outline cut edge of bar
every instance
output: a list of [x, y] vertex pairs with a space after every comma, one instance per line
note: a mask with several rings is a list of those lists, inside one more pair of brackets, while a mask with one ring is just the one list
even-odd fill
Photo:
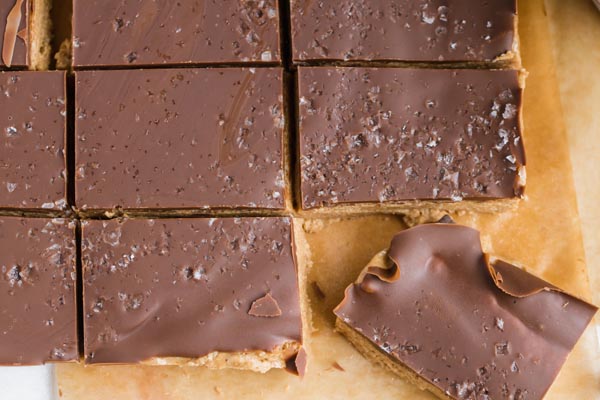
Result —
[[369, 339], [358, 332], [337, 317], [335, 323], [335, 330], [341, 334], [354, 346], [357, 351], [367, 359], [379, 365], [385, 369], [393, 373], [405, 381], [416, 386], [421, 390], [430, 392], [441, 399], [445, 399], [452, 400], [453, 398], [447, 395], [440, 389], [420, 376], [414, 371], [399, 360], [394, 359], [380, 348], [371, 342]]

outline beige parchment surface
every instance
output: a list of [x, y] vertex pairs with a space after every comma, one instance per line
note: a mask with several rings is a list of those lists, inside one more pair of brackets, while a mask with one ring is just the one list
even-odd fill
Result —
[[595, 304], [600, 304], [600, 209], [599, 205], [600, 193], [600, 12], [590, 0], [546, 0], [548, 16], [554, 22], [550, 25], [552, 37], [556, 44], [554, 53], [556, 61], [561, 102], [564, 112], [572, 158], [574, 177], [578, 198], [587, 261], [591, 279]]
[[[309, 223], [313, 228], [308, 238], [313, 254], [314, 265], [308, 279], [316, 283], [325, 296], [319, 296], [313, 285], [308, 286], [316, 330], [307, 337], [310, 349], [309, 372], [303, 381], [282, 371], [272, 371], [263, 375], [241, 371], [212, 371], [202, 368], [133, 366], [83, 367], [79, 365], [63, 365], [56, 367], [62, 399], [71, 400], [101, 400], [276, 399], [433, 399], [432, 395], [420, 391], [362, 358], [344, 339], [333, 331], [332, 309], [342, 298], [344, 288], [353, 281], [372, 255], [387, 246], [392, 235], [404, 227], [400, 218], [393, 216], [372, 216], [348, 220], [331, 220], [321, 224]], [[487, 244], [499, 256], [518, 262], [549, 281], [585, 298], [591, 298], [569, 153], [570, 149], [561, 108], [589, 108], [600, 103], [600, 94], [596, 87], [596, 103], [560, 102], [548, 13], [542, 0], [520, 0], [520, 24], [524, 65], [530, 71], [525, 98], [526, 147], [528, 159], [528, 180], [527, 199], [516, 212], [499, 215], [463, 215], [455, 217], [459, 222], [480, 228]], [[546, 399], [600, 399], [600, 351], [593, 329], [588, 329], [568, 361]], [[587, 185], [579, 168], [592, 168], [575, 157], [577, 184]], [[560, 90], [578, 92], [576, 87], [566, 88], [563, 83]], [[555, 3], [570, 3], [575, 0], [551, 0]], [[586, 145], [571, 142], [573, 150]], [[578, 126], [568, 117], [569, 127]]]
[[[546, 0], [546, 9], [551, 23], [550, 30], [553, 40], [556, 44], [554, 48], [561, 103], [563, 108], [569, 141], [573, 167], [573, 171], [583, 232], [585, 252], [591, 283], [593, 301], [596, 305], [600, 305], [600, 209], [599, 205], [600, 193], [600, 13], [591, 1], [583, 0]], [[600, 356], [596, 361], [596, 381], [600, 381]], [[600, 317], [596, 316], [596, 332], [600, 343]]]

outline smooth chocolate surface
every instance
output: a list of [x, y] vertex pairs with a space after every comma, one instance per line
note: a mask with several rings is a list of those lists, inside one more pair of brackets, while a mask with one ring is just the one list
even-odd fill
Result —
[[0, 208], [20, 208], [61, 209], [66, 206], [66, 174], [65, 151], [66, 111], [65, 72], [0, 72]]
[[262, 69], [225, 68], [221, 69], [179, 69], [111, 71], [85, 71], [76, 73], [76, 205], [83, 209], [122, 207], [127, 208], [181, 208], [240, 207], [280, 209], [284, 207], [283, 138], [284, 123], [282, 85], [282, 71], [276, 68]]
[[1, 217], [0, 222], [0, 286], [0, 364], [9, 365], [32, 365], [58, 361], [78, 361], [77, 336], [77, 314], [75, 298], [76, 264], [75, 227], [73, 223], [63, 219], [32, 219]]
[[484, 1], [454, 0], [450, 1], [440, 0], [403, 0], [399, 1], [379, 0], [348, 0], [334, 1], [312, 0], [292, 0], [292, 30], [293, 56], [295, 61], [326, 60], [367, 60], [420, 61], [436, 62], [441, 61], [491, 61], [514, 49], [516, 14], [516, 0], [496, 0]]
[[156, 357], [201, 357], [213, 352], [233, 352], [257, 350], [269, 351], [288, 342], [302, 342], [299, 294], [291, 234], [291, 220], [286, 218], [232, 218], [228, 219], [188, 219], [87, 221], [83, 223], [82, 255], [83, 261], [85, 343], [86, 363], [133, 363]]
[[522, 90], [519, 86], [519, 72], [512, 70], [474, 70], [345, 68], [301, 67], [299, 71], [299, 139], [301, 174], [302, 208], [307, 209], [344, 203], [387, 202], [410, 200], [447, 200], [511, 198], [521, 196], [523, 189], [525, 156], [521, 136], [520, 119]]
[[75, 0], [74, 4], [73, 21], [73, 66], [142, 65], [158, 64], [256, 62], [275, 62], [280, 60], [279, 47], [279, 25], [277, 0], [190, 0], [184, 1], [168, 0]]
[[28, 34], [28, 19], [30, 4], [29, 0], [3, 0], [0, 4], [0, 32], [1, 36], [0, 47], [1, 51], [0, 66], [11, 67], [22, 67], [28, 64], [27, 38]]
[[380, 349], [383, 356], [399, 361], [453, 399], [541, 399], [554, 380], [565, 360], [595, 313], [597, 308], [564, 292], [519, 268], [501, 261], [488, 262], [481, 248], [479, 232], [467, 227], [451, 224], [427, 224], [401, 232], [394, 237], [388, 252], [389, 270], [372, 265], [358, 281], [347, 288], [344, 299], [335, 311], [337, 316]]

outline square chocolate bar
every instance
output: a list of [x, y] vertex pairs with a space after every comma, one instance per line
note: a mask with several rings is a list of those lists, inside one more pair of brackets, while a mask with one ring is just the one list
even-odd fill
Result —
[[299, 67], [299, 139], [301, 202], [302, 209], [329, 213], [334, 206], [339, 211], [409, 210], [415, 208], [451, 207], [492, 211], [508, 207], [523, 194], [526, 176], [521, 116], [522, 81], [519, 70], [402, 69], [396, 68]]
[[79, 360], [78, 349], [76, 295], [76, 260], [75, 227], [74, 222], [65, 219], [25, 218], [0, 217], [0, 246], [3, 250], [0, 254], [0, 365], [33, 365], [59, 361], [75, 361]]
[[66, 129], [66, 105], [65, 72], [0, 72], [0, 208], [9, 209], [31, 209], [60, 210], [66, 208], [66, 163], [65, 159]]
[[279, 39], [279, 14], [277, 0], [216, 0], [190, 1], [162, 0], [149, 1], [129, 0], [75, 0], [73, 15], [73, 67], [84, 67], [199, 63], [214, 64], [249, 62], [258, 63], [272, 63], [280, 61]]
[[424, 1], [405, 0], [395, 1], [380, 0], [360, 1], [347, 0], [335, 1], [292, 0], [292, 37], [294, 61], [298, 63], [333, 61], [361, 61], [424, 62], [428, 63], [449, 62], [472, 62], [519, 66], [516, 0], [501, 0], [479, 1], [462, 0], [446, 1], [442, 0]]
[[112, 209], [118, 207], [129, 209], [191, 208], [196, 209], [283, 209], [288, 199], [284, 161], [284, 122], [282, 70], [275, 68], [225, 68], [221, 69], [163, 69], [107, 71], [82, 71], [76, 73], [76, 204], [82, 210]]
[[353, 284], [347, 287], [343, 300], [334, 311], [337, 317], [336, 328], [350, 340], [362, 354], [400, 376], [443, 399], [514, 399], [541, 400], [555, 379], [569, 354], [597, 311], [596, 307], [519, 268], [483, 252], [478, 231], [451, 223], [436, 223], [418, 226], [398, 233], [393, 239], [389, 248], [375, 256]]
[[271, 368], [283, 368], [302, 353], [302, 320], [297, 270], [294, 255], [291, 220], [287, 218], [224, 218], [192, 219], [173, 219], [91, 220], [83, 222], [82, 256], [83, 260], [85, 363], [133, 363], [203, 365], [213, 368], [231, 367], [265, 372]]

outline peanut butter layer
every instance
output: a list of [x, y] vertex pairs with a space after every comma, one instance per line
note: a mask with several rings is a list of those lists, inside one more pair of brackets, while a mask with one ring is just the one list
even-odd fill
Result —
[[160, 0], [152, 1], [130, 0], [75, 0], [73, 15], [73, 63], [75, 67], [83, 66], [134, 65], [195, 63], [266, 62], [280, 61], [279, 46], [279, 25], [277, 0], [214, 0], [192, 1]]
[[28, 48], [27, 44], [28, 28], [28, 20], [30, 5], [30, 0], [5, 0], [0, 3], [0, 34], [2, 35], [0, 43], [1, 54], [0, 61], [0, 67], [23, 67], [28, 65]]
[[77, 314], [75, 297], [76, 273], [76, 259], [75, 228], [72, 222], [64, 219], [33, 219], [2, 217], [0, 221], [0, 246], [3, 250], [0, 254], [0, 365], [32, 365], [58, 361], [78, 361], [77, 336]]
[[[85, 363], [129, 363], [146, 362], [156, 359], [197, 359], [218, 353], [266, 352], [273, 353], [291, 348], [295, 353], [278, 355], [293, 360], [302, 342], [302, 326], [297, 275], [293, 252], [291, 220], [287, 218], [231, 218], [227, 219], [179, 219], [87, 221], [83, 222], [82, 256], [83, 262]], [[273, 366], [285, 367], [285, 362]]]
[[254, 208], [281, 209], [285, 206], [283, 137], [284, 129], [282, 71], [276, 68], [260, 69], [224, 68], [220, 69], [169, 69], [110, 71], [84, 71], [76, 73], [76, 200], [79, 209], [109, 209], [119, 206], [127, 209], [168, 208]]
[[421, 200], [506, 199], [521, 197], [525, 182], [525, 157], [521, 134], [521, 89], [519, 70], [454, 70], [428, 69], [299, 67], [299, 142], [301, 182], [301, 204], [303, 209], [357, 203], [380, 203], [384, 205], [402, 201]]
[[516, 0], [497, 0], [478, 2], [466, 0], [444, 1], [440, 0], [428, 1], [343, 0], [337, 1], [292, 0], [292, 36], [294, 60], [299, 62], [321, 60], [357, 60], [366, 61], [377, 60], [437, 62], [442, 61], [470, 61], [487, 62], [502, 58], [512, 58], [517, 54], [516, 15]]
[[65, 73], [61, 72], [0, 72], [0, 166], [0, 208], [53, 209], [63, 209], [66, 205], [65, 143], [66, 121]]
[[481, 248], [479, 232], [467, 227], [443, 223], [418, 226], [399, 233], [393, 239], [389, 249], [375, 258], [363, 272], [357, 281], [346, 289], [344, 300], [335, 310], [340, 330], [350, 329], [359, 335], [348, 334], [366, 354], [374, 346], [379, 354], [370, 356], [406, 376], [416, 376], [416, 383], [431, 390], [442, 398], [459, 399], [542, 399], [574, 346], [595, 313], [597, 308], [514, 266], [484, 254]]

